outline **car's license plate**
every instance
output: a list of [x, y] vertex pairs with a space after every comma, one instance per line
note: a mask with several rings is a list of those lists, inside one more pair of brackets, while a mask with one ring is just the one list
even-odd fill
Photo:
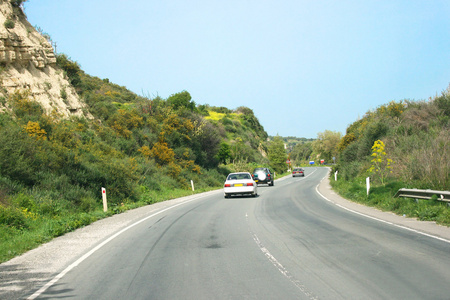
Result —
[[258, 182], [257, 178], [256, 180], [253, 181]]
[[239, 186], [243, 186], [243, 184], [236, 184], [234, 185], [235, 187]]

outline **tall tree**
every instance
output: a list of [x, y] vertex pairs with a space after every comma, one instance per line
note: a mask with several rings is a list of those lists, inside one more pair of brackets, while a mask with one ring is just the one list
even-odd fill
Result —
[[312, 144], [313, 143], [309, 142], [307, 143], [299, 144], [295, 145], [291, 153], [291, 160], [293, 160], [296, 164], [309, 160], [313, 150], [312, 149]]
[[271, 167], [278, 173], [283, 173], [287, 168], [286, 162], [287, 158], [287, 154], [285, 148], [284, 142], [280, 136], [276, 136], [270, 143], [268, 147], [268, 156], [270, 164]]
[[231, 158], [231, 149], [230, 145], [225, 142], [221, 142], [219, 150], [217, 154], [217, 158], [221, 163], [226, 164]]
[[320, 155], [320, 157], [326, 161], [331, 161], [334, 156], [335, 158], [338, 152], [337, 147], [341, 139], [341, 133], [328, 130], [324, 130], [326, 131], [318, 133], [317, 141], [316, 139], [312, 145], [314, 152]]
[[172, 105], [175, 109], [185, 108], [191, 111], [195, 110], [195, 103], [192, 99], [190, 93], [186, 91], [182, 91], [182, 92], [177, 93], [170, 96], [167, 100], [168, 103]]

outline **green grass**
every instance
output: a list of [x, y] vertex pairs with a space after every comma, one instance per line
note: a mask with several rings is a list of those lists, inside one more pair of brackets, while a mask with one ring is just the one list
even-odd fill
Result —
[[450, 207], [444, 202], [433, 200], [419, 200], [401, 197], [395, 198], [394, 196], [398, 189], [406, 187], [404, 183], [396, 181], [387, 182], [385, 186], [379, 185], [372, 186], [368, 196], [367, 196], [365, 179], [360, 178], [356, 178], [350, 181], [346, 181], [338, 178], [338, 181], [334, 181], [334, 178], [331, 178], [330, 183], [334, 190], [346, 199], [369, 206], [375, 207], [381, 210], [394, 212], [398, 215], [403, 215], [423, 221], [434, 221], [440, 225], [450, 226]]

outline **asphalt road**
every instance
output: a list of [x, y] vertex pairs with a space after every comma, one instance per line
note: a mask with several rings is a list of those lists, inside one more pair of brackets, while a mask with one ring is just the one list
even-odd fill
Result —
[[[259, 186], [259, 197], [236, 197], [224, 199], [221, 190], [189, 197], [129, 213], [128, 219], [122, 216], [113, 223], [113, 217], [86, 230], [89, 234], [78, 233], [76, 240], [93, 239], [84, 249], [66, 256], [54, 271], [47, 270], [38, 272], [24, 266], [25, 261], [38, 258], [46, 250], [36, 250], [35, 256], [25, 256], [0, 266], [0, 273], [16, 274], [17, 288], [26, 297], [42, 299], [68, 298], [73, 299], [450, 299], [450, 232], [449, 228], [395, 216], [347, 202], [333, 193], [325, 183], [318, 185], [328, 172], [326, 168], [307, 168], [305, 178], [286, 177], [275, 182], [275, 186]], [[109, 223], [114, 228], [101, 235], [91, 228], [103, 231]], [[8, 292], [0, 296], [12, 299], [20, 293]], [[28, 281], [20, 279], [20, 272], [28, 273]], [[63, 236], [60, 243], [69, 243]], [[2, 276], [2, 288], [6, 285]]]

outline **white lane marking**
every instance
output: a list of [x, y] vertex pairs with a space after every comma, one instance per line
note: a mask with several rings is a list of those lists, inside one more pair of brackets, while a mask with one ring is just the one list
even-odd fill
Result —
[[318, 299], [318, 297], [314, 296], [315, 295], [311, 292], [292, 275], [268, 250], [268, 249], [264, 247], [258, 237], [254, 233], [250, 232], [252, 235], [253, 239], [257, 245], [263, 253], [274, 266], [290, 281], [304, 294], [310, 299], [313, 300]]
[[305, 295], [311, 300], [315, 300], [320, 299], [312, 293], [283, 266], [270, 252], [267, 248], [263, 246], [262, 242], [259, 239], [256, 234], [251, 231], [248, 220], [248, 213], [245, 215], [250, 234], [251, 234], [253, 239], [259, 248], [268, 259], [281, 273], [283, 275], [301, 291]]
[[181, 203], [179, 203], [159, 211], [136, 222], [121, 230], [107, 239], [85, 254], [65, 269], [37, 291], [26, 299], [30, 300], [35, 299], [45, 292], [45, 291], [63, 277], [69, 272], [89, 257], [105, 245], [114, 239], [121, 234], [143, 222], [155, 216], [174, 208], [191, 202], [205, 197], [211, 195], [210, 194], [199, 196]]
[[[450, 243], [450, 240], [424, 232], [411, 228], [401, 225], [393, 223], [389, 221], [383, 220], [366, 214], [350, 209], [339, 204], [327, 198], [322, 194], [319, 192], [318, 188], [320, 184], [320, 182], [316, 187], [316, 192], [323, 198], [327, 201], [343, 209], [358, 215], [381, 222], [387, 224], [403, 229], [422, 235], [429, 237], [448, 243]], [[322, 182], [325, 178], [325, 176], [322, 180]]]

